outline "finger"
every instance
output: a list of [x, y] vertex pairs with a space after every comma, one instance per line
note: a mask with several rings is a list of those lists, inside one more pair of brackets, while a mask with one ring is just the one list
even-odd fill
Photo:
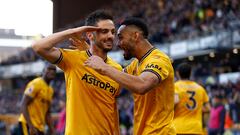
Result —
[[74, 36], [69, 39], [72, 43], [74, 43], [81, 44], [84, 40], [79, 39], [77, 36]]
[[77, 31], [82, 33], [83, 32], [91, 32], [96, 31], [101, 29], [101, 28], [93, 26], [81, 26], [83, 27], [79, 27], [78, 26]]
[[87, 60], [83, 63], [86, 64], [90, 63], [89, 62], [89, 60]]
[[102, 29], [100, 27], [90, 26], [85, 26], [85, 30], [88, 31], [96, 31]]
[[77, 49], [79, 49], [75, 46], [69, 45], [69, 48], [74, 50]]
[[84, 66], [88, 66], [89, 68], [90, 64], [91, 63], [86, 62], [84, 62]]

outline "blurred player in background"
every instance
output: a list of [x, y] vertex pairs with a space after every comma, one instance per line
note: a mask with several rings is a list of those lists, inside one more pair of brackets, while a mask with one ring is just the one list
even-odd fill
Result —
[[33, 80], [27, 84], [22, 100], [21, 111], [22, 112], [19, 119], [19, 127], [20, 131], [19, 131], [21, 135], [44, 135], [45, 128], [45, 124], [47, 124], [50, 130], [51, 134], [55, 134], [53, 126], [51, 122], [50, 110], [52, 98], [54, 92], [52, 87], [49, 85], [51, 81], [55, 78], [56, 72], [56, 68], [54, 65], [48, 64], [44, 69], [42, 77], [39, 77]]
[[115, 69], [105, 63], [103, 59], [97, 56], [93, 56], [88, 59], [85, 63], [87, 66], [91, 67], [104, 75], [108, 76], [129, 90], [134, 93], [134, 135], [147, 135], [151, 134], [166, 135], [171, 135], [175, 134], [175, 130], [172, 123], [174, 112], [174, 71], [172, 66], [171, 61], [167, 55], [150, 44], [147, 38], [148, 36], [148, 29], [146, 25], [142, 20], [135, 18], [129, 18], [122, 22], [118, 30], [117, 34], [119, 39], [118, 44], [120, 48], [124, 51], [124, 58], [128, 60], [135, 57], [131, 64], [125, 68], [125, 73]]
[[202, 118], [203, 112], [209, 112], [210, 109], [209, 98], [204, 88], [195, 82], [190, 80], [191, 72], [191, 66], [185, 63], [182, 63], [177, 67], [176, 74], [179, 79], [180, 80], [175, 83], [175, 107], [174, 124], [176, 128], [176, 133], [180, 135], [181, 134], [186, 134], [199, 135], [203, 134]]
[[[122, 70], [121, 66], [112, 60], [107, 54], [113, 47], [113, 42], [115, 35], [115, 28], [112, 16], [101, 10], [92, 13], [87, 17], [85, 26], [80, 27], [67, 30], [53, 34], [35, 43], [33, 46], [34, 51], [38, 53], [38, 54], [52, 63], [54, 63], [64, 71], [66, 83], [66, 93], [67, 97], [66, 112], [66, 126], [65, 135], [94, 135], [98, 134], [105, 135], [118, 135], [119, 133], [118, 110], [116, 106], [116, 96], [119, 92], [119, 84], [108, 77], [102, 75], [88, 67], [84, 66], [84, 62], [93, 55], [96, 55], [102, 58], [106, 64], [117, 70]], [[84, 45], [86, 44], [85, 40], [81, 38], [84, 33], [90, 42], [90, 49], [82, 51], [76, 50], [70, 50], [55, 48], [58, 43], [69, 38], [80, 37], [81, 40], [78, 41]]]

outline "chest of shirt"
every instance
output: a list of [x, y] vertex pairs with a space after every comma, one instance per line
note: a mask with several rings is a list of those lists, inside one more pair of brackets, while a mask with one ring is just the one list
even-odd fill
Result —
[[52, 98], [53, 93], [51, 88], [42, 88], [37, 94], [36, 98], [41, 101], [44, 102], [50, 102]]

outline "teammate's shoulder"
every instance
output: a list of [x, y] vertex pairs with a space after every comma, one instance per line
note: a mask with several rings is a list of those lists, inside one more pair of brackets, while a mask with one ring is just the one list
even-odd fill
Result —
[[154, 54], [153, 52], [153, 57], [157, 57], [156, 58], [158, 57], [161, 58], [165, 58], [170, 59], [170, 57], [164, 52], [158, 49], [155, 49]]
[[107, 63], [114, 67], [118, 69], [122, 69], [122, 66], [117, 62], [110, 57], [108, 55], [107, 59]]
[[76, 49], [74, 50], [75, 49], [71, 49], [59, 48], [60, 51], [66, 53], [84, 53], [86, 51], [80, 51]]
[[176, 86], [182, 85], [184, 83], [180, 80], [178, 80], [173, 84]]
[[42, 80], [42, 78], [40, 77], [38, 77], [34, 79], [29, 82], [28, 85], [36, 85], [41, 84]]
[[139, 60], [137, 58], [133, 58], [135, 59], [131, 59], [133, 60], [129, 63], [131, 64], [135, 64], [139, 63]]

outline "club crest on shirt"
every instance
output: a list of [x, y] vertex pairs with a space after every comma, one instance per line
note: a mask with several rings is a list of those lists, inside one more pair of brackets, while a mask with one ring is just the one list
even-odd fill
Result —
[[33, 87], [31, 87], [27, 89], [26, 94], [31, 94], [33, 91]]

